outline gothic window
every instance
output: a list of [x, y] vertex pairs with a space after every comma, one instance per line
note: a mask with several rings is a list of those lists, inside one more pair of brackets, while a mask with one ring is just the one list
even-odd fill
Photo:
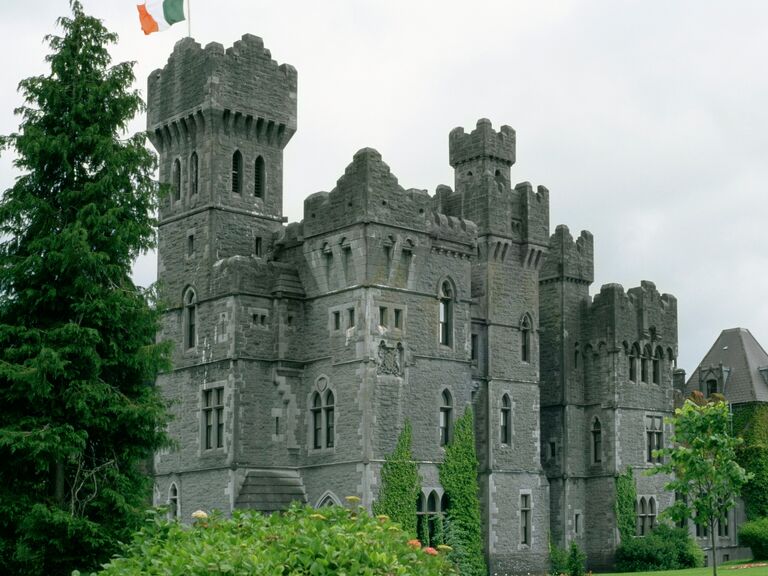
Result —
[[254, 195], [258, 198], [264, 198], [265, 187], [266, 183], [265, 164], [263, 157], [259, 156], [255, 161], [254, 172]]
[[199, 177], [199, 169], [198, 156], [196, 152], [193, 152], [190, 158], [190, 195], [194, 196], [198, 193]]
[[646, 501], [644, 497], [641, 497], [637, 509], [637, 536], [643, 536], [646, 534], [647, 520], [647, 512]]
[[521, 358], [522, 362], [530, 362], [531, 352], [531, 346], [532, 340], [531, 335], [532, 329], [530, 317], [526, 314], [521, 324]]
[[520, 543], [523, 545], [531, 545], [531, 494], [520, 494]]
[[504, 444], [511, 444], [511, 402], [508, 394], [504, 394], [501, 403], [500, 423], [501, 443]]
[[232, 192], [238, 194], [242, 193], [243, 162], [243, 158], [240, 151], [236, 150], [232, 157], [231, 189]]
[[652, 380], [654, 384], [661, 384], [661, 367], [664, 355], [662, 350], [659, 346], [656, 350], [655, 355], [653, 359]]
[[439, 343], [448, 347], [452, 345], [453, 319], [453, 309], [454, 297], [452, 287], [450, 282], [446, 280], [442, 283], [439, 298]]
[[660, 456], [654, 456], [653, 451], [663, 449], [663, 421], [661, 416], [646, 416], [646, 429], [647, 447], [646, 460], [650, 463], [658, 463], [662, 460]]
[[190, 349], [195, 347], [197, 342], [197, 332], [196, 328], [197, 320], [197, 303], [195, 291], [191, 288], [185, 293], [184, 302], [184, 329], [183, 327], [185, 349]]
[[452, 398], [450, 393], [448, 390], [444, 390], [442, 394], [442, 404], [440, 408], [439, 422], [440, 436], [440, 445], [443, 446], [450, 442], [452, 430]]
[[326, 394], [324, 409], [325, 425], [325, 435], [326, 447], [331, 448], [334, 446], [335, 434], [335, 417], [334, 413], [335, 407], [334, 396], [330, 389]]
[[639, 359], [639, 346], [635, 343], [632, 347], [629, 357], [629, 380], [633, 382], [637, 382], [637, 366]]
[[177, 485], [174, 483], [172, 483], [169, 488], [168, 509], [168, 518], [173, 521], [179, 517], [179, 498]]
[[706, 382], [706, 390], [707, 398], [718, 392], [718, 384], [716, 379], [708, 379]]
[[429, 495], [427, 501], [428, 531], [430, 544], [434, 543], [435, 545], [439, 544], [436, 542], [437, 530], [436, 523], [440, 520], [438, 517], [438, 500], [437, 493], [433, 490]]
[[176, 159], [173, 164], [172, 177], [172, 187], [173, 191], [174, 201], [180, 201], [181, 197], [181, 167], [180, 160]]
[[224, 419], [224, 387], [217, 387], [203, 390], [203, 445], [206, 450], [223, 447]]
[[601, 424], [598, 418], [595, 418], [593, 423], [591, 432], [592, 436], [592, 449], [593, 463], [598, 464], [602, 462], [602, 431]]
[[313, 449], [320, 449], [322, 446], [322, 401], [319, 393], [315, 392], [313, 395], [311, 413], [312, 417], [313, 439]]
[[641, 359], [641, 382], [649, 382], [649, 365], [651, 354], [650, 347], [646, 346], [643, 351]]
[[316, 508], [331, 507], [337, 504], [337, 503], [334, 499], [330, 494], [328, 494], [322, 499], [316, 507]]
[[424, 494], [420, 491], [417, 496], [416, 506], [417, 522], [417, 536], [422, 542], [422, 544], [426, 545], [428, 544], [422, 541], [426, 539], [427, 532], [425, 524], [427, 523], [426, 515]]
[[648, 501], [647, 529], [649, 533], [651, 531], [655, 528], [656, 522], [656, 502], [654, 497], [650, 497]]

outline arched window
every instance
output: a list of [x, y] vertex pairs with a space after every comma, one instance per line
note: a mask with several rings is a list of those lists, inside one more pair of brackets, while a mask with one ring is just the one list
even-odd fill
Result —
[[502, 444], [511, 444], [511, 431], [510, 427], [511, 423], [511, 402], [508, 394], [504, 394], [501, 403], [500, 426], [500, 435]]
[[439, 298], [439, 343], [446, 346], [451, 346], [452, 342], [452, 337], [453, 327], [452, 323], [453, 311], [453, 299], [454, 297], [452, 287], [450, 282], [446, 280], [442, 283]]
[[334, 411], [335, 407], [334, 396], [331, 390], [327, 390], [324, 409], [325, 421], [326, 447], [330, 448], [334, 446], [335, 432], [335, 418]]
[[646, 532], [646, 522], [647, 516], [646, 501], [644, 497], [639, 500], [639, 503], [637, 517], [637, 536], [644, 536]]
[[654, 384], [661, 384], [661, 366], [664, 356], [663, 350], [658, 346], [653, 361], [652, 380]]
[[239, 150], [236, 150], [232, 158], [231, 189], [233, 193], [242, 194], [243, 161], [242, 155]]
[[718, 384], [717, 379], [711, 378], [706, 381], [706, 391], [707, 397], [710, 397], [718, 392]]
[[597, 464], [602, 462], [602, 429], [601, 424], [598, 418], [595, 418], [593, 424], [591, 434], [592, 432], [593, 463]]
[[179, 517], [179, 502], [178, 489], [176, 484], [172, 483], [169, 489], [168, 508], [168, 518], [173, 521]]
[[417, 537], [426, 547], [428, 538], [428, 533], [427, 516], [425, 506], [425, 501], [423, 493], [419, 491], [416, 502], [417, 526]]
[[521, 325], [521, 362], [530, 362], [531, 354], [531, 329], [532, 329], [530, 317], [527, 314], [523, 319]]
[[184, 298], [184, 339], [185, 349], [190, 349], [196, 347], [197, 341], [196, 321], [197, 319], [197, 306], [196, 295], [193, 289], [189, 288], [187, 291]]
[[429, 541], [430, 545], [436, 546], [442, 542], [437, 542], [438, 531], [437, 524], [441, 519], [438, 514], [438, 500], [437, 493], [433, 490], [429, 495], [427, 501], [427, 506]]
[[444, 515], [446, 514], [448, 510], [450, 505], [449, 502], [449, 497], [448, 495], [445, 491], [441, 499], [440, 506], [441, 513]]
[[637, 382], [637, 365], [639, 357], [639, 346], [635, 343], [632, 347], [630, 352], [629, 359], [629, 380], [633, 382]]
[[181, 167], [180, 160], [176, 159], [173, 164], [172, 177], [172, 184], [174, 201], [180, 201], [181, 197]]
[[440, 427], [440, 445], [443, 446], [449, 443], [451, 437], [452, 411], [452, 398], [450, 393], [448, 390], [444, 390], [442, 394], [442, 404], [440, 408], [439, 429]]
[[645, 346], [643, 350], [643, 354], [641, 358], [641, 382], [649, 382], [649, 366], [650, 358], [652, 354], [649, 346]]
[[193, 152], [190, 158], [190, 195], [193, 196], [198, 193], [199, 171], [198, 162], [198, 156], [196, 152]]
[[580, 354], [579, 345], [577, 342], [574, 347], [573, 367], [574, 369], [578, 369], [579, 365], [579, 358]]
[[313, 393], [311, 413], [312, 419], [313, 448], [318, 449], [322, 448], [322, 402], [319, 392]]
[[651, 497], [648, 501], [647, 529], [650, 533], [655, 527], [656, 521], [656, 505], [655, 498]]
[[255, 160], [254, 175], [254, 195], [258, 198], [264, 198], [265, 188], [266, 184], [265, 163], [264, 158], [260, 156]]

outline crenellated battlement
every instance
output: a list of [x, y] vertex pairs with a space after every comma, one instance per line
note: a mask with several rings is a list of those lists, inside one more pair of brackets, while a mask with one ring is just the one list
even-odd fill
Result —
[[567, 280], [591, 284], [594, 279], [594, 254], [593, 235], [587, 231], [581, 231], [579, 237], [574, 239], [566, 225], [558, 225], [554, 233], [549, 240], [549, 252], [544, 263], [540, 277], [542, 282], [549, 280]]
[[474, 245], [477, 237], [477, 225], [471, 221], [462, 218], [451, 216], [438, 212], [431, 212], [430, 216], [428, 229], [432, 237], [441, 240], [447, 240], [461, 243]]
[[182, 123], [194, 121], [198, 132], [204, 124], [204, 116], [214, 112], [214, 120], [221, 119], [224, 124], [245, 131], [283, 147], [296, 131], [297, 85], [297, 73], [294, 67], [287, 64], [280, 65], [272, 59], [261, 38], [247, 34], [227, 50], [220, 43], [211, 43], [203, 47], [191, 38], [184, 38], [177, 43], [165, 67], [154, 71], [149, 77], [148, 94], [148, 129], [155, 139], [165, 139], [176, 131], [185, 129]]
[[449, 136], [449, 157], [450, 165], [455, 168], [463, 163], [480, 158], [489, 158], [500, 161], [508, 166], [515, 164], [516, 152], [516, 135], [514, 129], [506, 125], [501, 126], [498, 132], [493, 129], [490, 120], [483, 118], [478, 120], [475, 130], [467, 134], [462, 127], [453, 128]]

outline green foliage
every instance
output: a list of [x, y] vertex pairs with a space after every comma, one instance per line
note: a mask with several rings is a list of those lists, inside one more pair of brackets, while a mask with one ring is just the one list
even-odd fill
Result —
[[433, 536], [430, 543], [431, 546], [436, 546], [441, 544], [445, 544], [444, 530], [444, 526], [443, 519], [442, 515], [437, 514], [429, 517], [431, 522], [433, 526]]
[[567, 560], [567, 572], [569, 576], [584, 576], [585, 572], [586, 555], [580, 548], [575, 541], [572, 541], [569, 548]]
[[744, 523], [739, 530], [739, 542], [751, 548], [754, 560], [768, 560], [768, 518], [761, 518], [763, 519], [754, 520]]
[[628, 467], [625, 473], [620, 475], [616, 479], [616, 500], [615, 504], [617, 521], [618, 527], [622, 542], [629, 540], [634, 537], [636, 528], [636, 515], [635, 508], [637, 500], [637, 492], [632, 469]]
[[397, 524], [384, 517], [371, 517], [361, 508], [353, 510], [338, 506], [316, 509], [294, 505], [286, 513], [267, 516], [252, 512], [235, 511], [232, 520], [216, 516], [198, 520], [192, 528], [157, 517], [138, 533], [122, 555], [112, 560], [99, 574], [103, 576], [136, 576], [144, 574], [162, 574], [166, 576], [208, 576], [212, 574], [249, 575], [292, 575], [304, 574], [318, 576], [343, 574], [443, 576], [456, 573], [443, 552], [423, 549]]
[[462, 576], [486, 576], [487, 572], [483, 551], [477, 478], [478, 461], [476, 455], [472, 411], [468, 407], [465, 412], [455, 423], [453, 438], [446, 447], [446, 453], [444, 461], [439, 468], [440, 481], [450, 501], [448, 512], [449, 534], [448, 542], [454, 549], [451, 558], [456, 564]]
[[685, 529], [671, 527], [665, 524], [658, 524], [653, 532], [643, 537], [633, 537], [622, 541], [616, 552], [615, 561], [616, 569], [621, 572], [635, 572], [669, 570], [700, 567], [704, 565], [704, 554]]
[[756, 519], [768, 516], [768, 492], [765, 488], [768, 484], [768, 404], [749, 404], [734, 409], [733, 425], [734, 433], [743, 438], [744, 444], [737, 448], [737, 459], [740, 465], [753, 475], [752, 479], [748, 481], [742, 489], [742, 496], [744, 500], [746, 513], [749, 519]]
[[568, 558], [569, 560], [568, 552], [553, 542], [550, 534], [549, 547], [549, 557], [550, 567], [549, 574], [552, 576], [558, 576], [562, 574], [566, 574], [568, 571]]
[[399, 523], [408, 534], [416, 536], [417, 521], [416, 510], [416, 504], [420, 489], [421, 481], [418, 471], [418, 467], [412, 456], [412, 430], [410, 422], [406, 421], [394, 451], [385, 460], [381, 474], [381, 487], [378, 500], [373, 504], [373, 511], [377, 514], [386, 514], [394, 521]]
[[[713, 547], [716, 553], [716, 522], [733, 506], [741, 488], [751, 477], [736, 461], [736, 449], [743, 441], [730, 434], [730, 416], [727, 404], [719, 400], [688, 399], [683, 406], [675, 411], [673, 446], [656, 452], [665, 457], [664, 463], [654, 468], [651, 473], [674, 474], [673, 479], [664, 487], [680, 496], [673, 505], [665, 510], [664, 514], [678, 521], [691, 517], [699, 524], [708, 526]], [[713, 571], [716, 575], [716, 563], [713, 562]]]
[[130, 278], [132, 260], [154, 244], [154, 222], [150, 215], [155, 208], [154, 157], [146, 148], [144, 135], [125, 139], [122, 134], [131, 118], [144, 106], [138, 94], [130, 88], [134, 80], [132, 63], [112, 65], [107, 47], [117, 40], [99, 21], [84, 14], [78, 1], [71, 1], [73, 16], [58, 20], [64, 35], [48, 37], [50, 73], [21, 81], [19, 88], [25, 98], [19, 132], [1, 138], [1, 145], [16, 151], [15, 165], [21, 175], [0, 200], [0, 411], [0, 563], [8, 574], [68, 574], [74, 567], [94, 567], [111, 556], [119, 539], [126, 539], [141, 522], [143, 508], [150, 496], [150, 484], [142, 467], [155, 449], [165, 444], [166, 409], [152, 383], [157, 371], [166, 365], [167, 347], [154, 345], [158, 315], [151, 305], [152, 295], [135, 287]]

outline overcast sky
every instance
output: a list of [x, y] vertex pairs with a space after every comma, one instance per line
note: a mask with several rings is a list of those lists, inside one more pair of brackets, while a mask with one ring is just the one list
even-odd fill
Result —
[[[566, 223], [574, 235], [584, 228], [595, 234], [595, 293], [605, 283], [616, 282], [630, 288], [646, 278], [679, 299], [679, 365], [690, 374], [723, 328], [746, 326], [768, 348], [768, 255], [765, 226], [768, 203], [768, 3], [692, 1], [336, 0], [192, 0], [192, 35], [203, 45], [214, 40], [228, 46], [246, 32], [261, 36], [277, 62], [294, 64], [299, 74], [298, 131], [285, 152], [285, 211], [291, 222], [302, 218], [303, 199], [312, 192], [331, 189], [357, 150], [368, 145], [379, 150], [403, 186], [433, 190], [439, 184], [454, 185], [447, 149], [449, 131], [456, 126], [473, 127], [480, 116], [490, 118], [495, 127], [507, 123], [517, 130], [517, 163], [512, 170], [513, 182], [528, 181], [550, 188], [551, 226]], [[0, 86], [0, 134], [15, 130], [19, 121], [11, 112], [21, 101], [15, 89], [20, 78], [45, 72], [43, 36], [55, 31], [55, 17], [68, 12], [68, 0], [3, 0], [0, 51], [4, 56]], [[141, 32], [134, 0], [83, 0], [86, 11], [103, 19], [121, 38], [113, 50], [115, 61], [136, 60], [137, 85], [144, 93], [147, 75], [165, 63], [176, 41], [188, 33], [185, 23], [146, 38]], [[156, 261], [152, 253], [136, 263], [135, 280], [143, 284], [154, 281]], [[0, 160], [0, 190], [9, 187], [16, 175], [7, 152]], [[144, 128], [144, 117], [136, 120], [134, 130]]]

